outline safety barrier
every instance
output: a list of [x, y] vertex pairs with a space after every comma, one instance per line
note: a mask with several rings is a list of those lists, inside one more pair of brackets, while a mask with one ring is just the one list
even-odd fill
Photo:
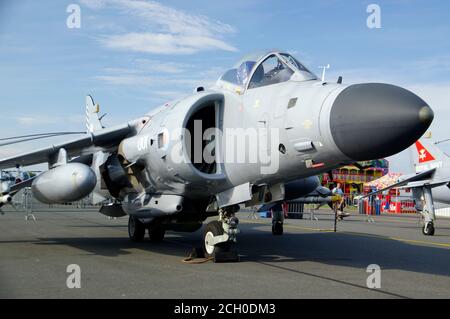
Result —
[[400, 214], [412, 214], [416, 213], [415, 202], [411, 197], [403, 197], [381, 196], [379, 195], [373, 198], [366, 198], [360, 201], [358, 205], [358, 209], [360, 214], [373, 215], [379, 215], [383, 213]]
[[40, 202], [35, 199], [31, 192], [30, 188], [24, 188], [16, 194], [13, 198], [13, 204], [15, 209], [29, 213], [43, 211], [63, 209], [66, 211], [71, 209], [76, 210], [84, 209], [85, 210], [96, 210], [98, 211], [102, 204], [93, 205], [92, 200], [90, 196], [81, 200], [75, 202], [64, 204], [45, 204]]

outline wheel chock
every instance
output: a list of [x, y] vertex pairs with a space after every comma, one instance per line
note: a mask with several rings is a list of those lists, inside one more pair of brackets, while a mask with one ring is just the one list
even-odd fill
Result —
[[239, 262], [240, 260], [239, 255], [237, 251], [229, 251], [227, 252], [218, 252], [214, 254], [214, 263], [216, 263]]

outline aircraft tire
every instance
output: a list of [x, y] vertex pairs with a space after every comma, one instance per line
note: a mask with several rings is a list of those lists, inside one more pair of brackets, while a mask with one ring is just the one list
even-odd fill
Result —
[[426, 236], [434, 236], [435, 232], [434, 222], [429, 222], [427, 223], [426, 223], [422, 230], [423, 234]]
[[143, 223], [136, 217], [130, 215], [129, 217], [128, 226], [128, 231], [130, 240], [134, 242], [142, 242], [145, 236], [145, 227]]
[[275, 236], [279, 236], [283, 235], [284, 230], [283, 225], [283, 224], [279, 222], [276, 222], [272, 224], [272, 234]]
[[219, 236], [224, 234], [224, 230], [220, 221], [212, 221], [207, 224], [204, 231], [203, 242], [203, 248], [204, 254], [206, 258], [213, 257], [216, 253], [229, 251], [231, 247], [231, 242], [226, 242], [215, 245], [208, 245], [208, 239], [212, 237]]

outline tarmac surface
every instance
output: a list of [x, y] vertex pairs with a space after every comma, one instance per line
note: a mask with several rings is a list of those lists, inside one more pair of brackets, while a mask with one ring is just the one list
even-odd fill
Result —
[[[368, 223], [365, 216], [354, 214], [345, 221], [338, 223], [338, 233], [332, 232], [333, 218], [329, 211], [321, 211], [317, 216], [321, 221], [311, 221], [305, 213], [305, 220], [286, 220], [284, 236], [274, 237], [271, 233], [271, 219], [254, 219], [247, 213], [239, 213], [241, 233], [238, 238], [241, 261], [237, 263], [207, 263], [191, 265], [182, 262], [192, 248], [201, 245], [202, 229], [192, 234], [167, 232], [165, 242], [153, 243], [147, 239], [142, 243], [133, 243], [128, 239], [127, 218], [112, 220], [92, 210], [52, 210], [36, 213], [37, 221], [25, 221], [23, 213], [10, 212], [0, 218], [0, 298], [223, 298], [227, 299], [248, 298], [450, 298], [450, 219], [437, 221], [436, 237], [422, 236], [418, 216], [375, 216], [375, 223]], [[65, 283], [69, 275], [66, 267], [75, 263], [81, 267], [81, 289], [69, 289]], [[369, 275], [367, 268], [371, 263], [381, 266], [381, 289], [368, 289], [366, 282]]]

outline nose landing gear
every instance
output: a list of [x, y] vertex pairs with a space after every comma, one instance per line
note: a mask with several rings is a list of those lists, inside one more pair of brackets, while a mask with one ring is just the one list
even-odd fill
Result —
[[239, 222], [238, 218], [235, 216], [236, 208], [232, 207], [233, 208], [219, 209], [219, 220], [210, 222], [205, 227], [203, 239], [203, 250], [206, 258], [214, 258], [214, 262], [226, 262], [239, 261], [239, 256], [236, 249], [237, 235], [240, 231], [237, 227]]

